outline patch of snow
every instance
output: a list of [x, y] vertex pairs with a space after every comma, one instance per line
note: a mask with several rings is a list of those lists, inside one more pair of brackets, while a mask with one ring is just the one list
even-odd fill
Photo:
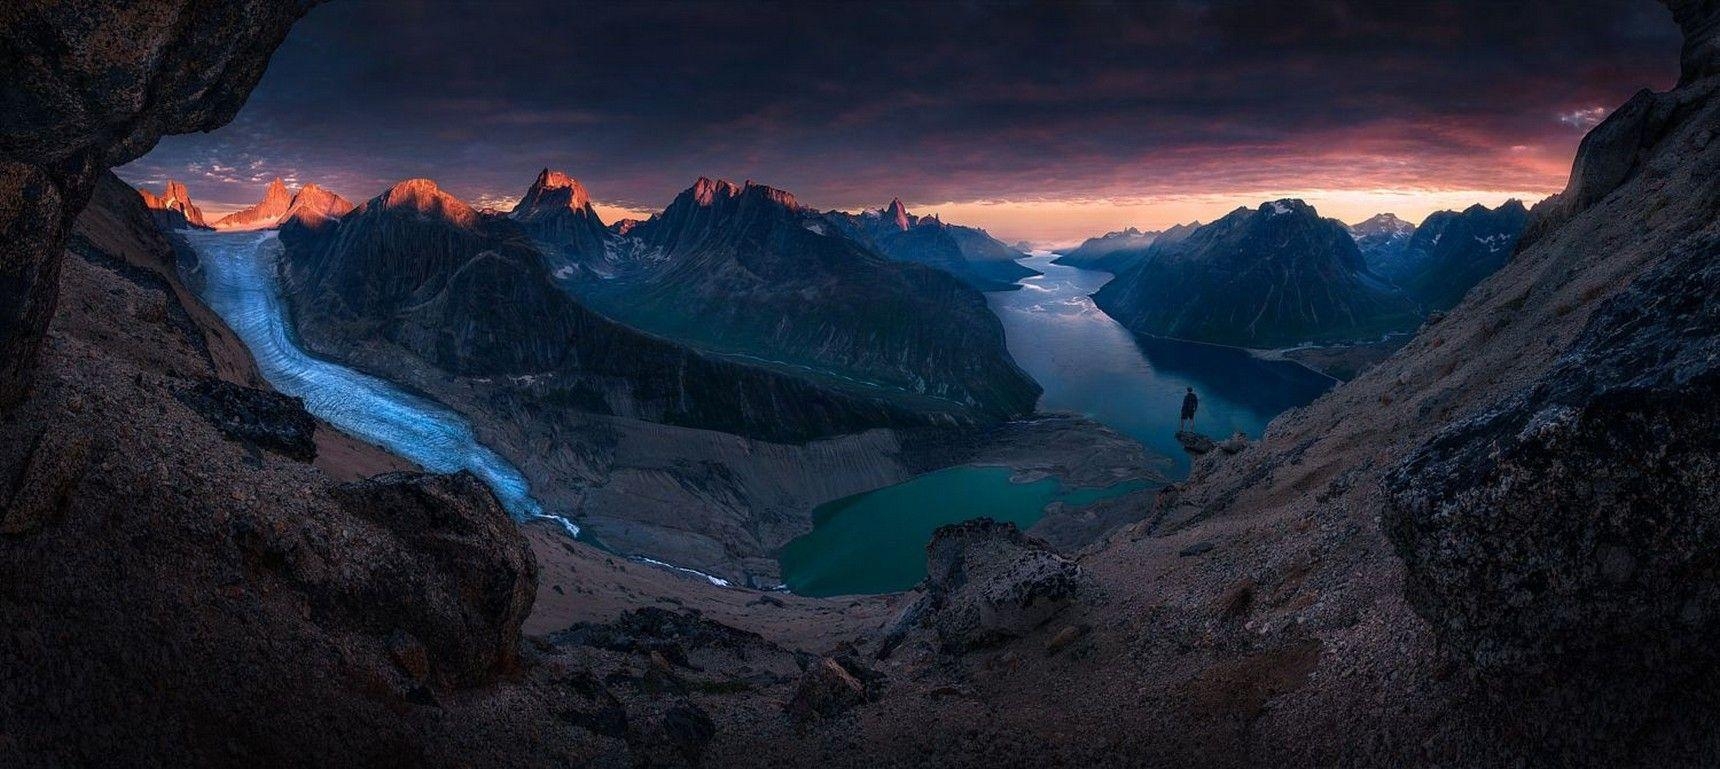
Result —
[[634, 560], [667, 569], [691, 574], [705, 579], [714, 585], [726, 588], [732, 587], [732, 583], [727, 580], [689, 568], [678, 566], [643, 556], [635, 556], [630, 557]]

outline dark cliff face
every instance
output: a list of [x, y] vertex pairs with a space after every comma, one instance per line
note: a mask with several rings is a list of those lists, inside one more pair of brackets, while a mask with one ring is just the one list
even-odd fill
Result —
[[989, 419], [1030, 412], [1040, 390], [1013, 362], [1005, 349], [1001, 324], [988, 308], [983, 295], [945, 273], [919, 265], [892, 261], [837, 231], [824, 216], [801, 207], [788, 193], [761, 185], [700, 179], [657, 217], [632, 227], [618, 247], [627, 254], [616, 266], [616, 278], [570, 286], [606, 314], [641, 329], [843, 387], [854, 387], [925, 409], [969, 412]]
[[1528, 212], [1520, 201], [1512, 200], [1493, 210], [1477, 204], [1461, 212], [1443, 211], [1429, 215], [1394, 260], [1383, 260], [1375, 270], [1398, 286], [1410, 297], [1429, 310], [1447, 310], [1456, 305], [1467, 291], [1503, 266], [1510, 257], [1527, 224]]
[[1687, 36], [1684, 76], [1678, 89], [1662, 94], [1641, 93], [1585, 138], [1567, 191], [1535, 212], [1534, 239], [1516, 258], [1567, 262], [1598, 249], [1652, 264], [1596, 311], [1552, 368], [1474, 417], [1444, 429], [1397, 466], [1390, 480], [1393, 502], [1382, 521], [1407, 567], [1405, 596], [1447, 643], [1484, 670], [1627, 678], [1629, 686], [1712, 668], [1714, 642], [1720, 635], [1720, 562], [1715, 555], [1720, 512], [1720, 314], [1713, 299], [1720, 282], [1720, 239], [1711, 225], [1720, 211], [1720, 144], [1711, 139], [1720, 118], [1720, 85], [1713, 41], [1720, 24], [1720, 7], [1712, 3], [1671, 3]]
[[396, 763], [425, 753], [409, 705], [490, 688], [519, 662], [520, 627], [532, 604], [536, 566], [524, 539], [487, 489], [474, 477], [403, 474], [343, 485], [325, 474], [316, 448], [336, 438], [295, 400], [264, 389], [241, 343], [178, 281], [175, 249], [134, 190], [105, 173], [71, 231], [59, 282], [63, 294], [29, 394], [0, 424], [0, 625], [25, 631], [0, 644], [0, 710], [8, 714], [0, 764], [19, 767], [97, 765], [132, 756], [174, 765]]
[[1013, 290], [1020, 279], [1037, 273], [1016, 263], [1024, 254], [998, 242], [982, 229], [946, 224], [935, 216], [915, 216], [897, 199], [883, 209], [853, 214], [833, 211], [824, 215], [842, 233], [892, 259], [926, 265], [954, 275], [981, 291]]
[[1416, 318], [1408, 302], [1367, 271], [1356, 244], [1343, 223], [1320, 218], [1313, 208], [1300, 201], [1276, 201], [1252, 210], [1244, 208], [1199, 229], [1180, 242], [1155, 244], [1144, 258], [1093, 295], [1098, 306], [1131, 330], [1145, 334], [1248, 347], [1278, 347], [1310, 342], [1366, 339], [1415, 326]]
[[104, 171], [145, 154], [162, 135], [214, 129], [230, 121], [262, 74], [271, 53], [314, 0], [168, 1], [121, 9], [95, 3], [21, 0], [0, 6], [0, 78], [7, 83], [0, 109], [8, 117], [0, 134], [0, 197], [9, 203], [0, 207], [0, 409], [22, 396], [28, 371], [54, 305], [54, 288], [65, 234]]
[[280, 231], [295, 319], [305, 342], [322, 353], [371, 370], [393, 364], [365, 349], [367, 341], [382, 338], [450, 374], [471, 377], [515, 376], [545, 379], [549, 406], [715, 430], [774, 440], [800, 440], [882, 426], [926, 424], [944, 418], [935, 409], [922, 413], [875, 393], [850, 393], [781, 373], [705, 355], [671, 341], [640, 332], [592, 312], [552, 282], [542, 256], [516, 219], [482, 216], [426, 180], [403, 182], [340, 219], [311, 228], [292, 221]]
[[[530, 258], [520, 243], [511, 248], [481, 231], [478, 214], [464, 203], [443, 192], [427, 179], [404, 181], [353, 210], [339, 222], [312, 238], [310, 228], [292, 224], [282, 229], [281, 238], [290, 253], [286, 272], [295, 303], [314, 311], [314, 315], [390, 323], [401, 308], [420, 305], [439, 297], [460, 268], [478, 253], [495, 248], [498, 258]], [[533, 365], [527, 357], [499, 352], [493, 361], [467, 363], [473, 367]]]

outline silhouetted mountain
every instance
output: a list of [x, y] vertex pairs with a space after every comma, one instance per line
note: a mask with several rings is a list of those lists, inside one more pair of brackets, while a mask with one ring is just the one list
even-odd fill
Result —
[[1124, 230], [1108, 232], [1103, 235], [1086, 239], [1078, 246], [1060, 250], [1052, 263], [1079, 267], [1085, 269], [1105, 269], [1098, 264], [1112, 254], [1127, 251], [1144, 251], [1160, 235], [1158, 231], [1144, 231], [1131, 227]]
[[1513, 199], [1493, 210], [1477, 204], [1461, 212], [1443, 211], [1430, 215], [1410, 239], [1399, 259], [1376, 271], [1399, 286], [1412, 298], [1431, 310], [1445, 310], [1455, 306], [1469, 289], [1502, 267], [1511, 257], [1528, 221], [1528, 212], [1520, 201]]
[[942, 271], [889, 259], [842, 233], [832, 219], [799, 205], [790, 193], [750, 182], [745, 185], [700, 178], [659, 215], [632, 227], [613, 247], [606, 279], [562, 282], [606, 314], [638, 328], [824, 381], [924, 402], [927, 407], [969, 409], [997, 418], [1031, 411], [1040, 389], [1013, 362], [1005, 349], [1001, 324], [978, 292]]
[[983, 291], [1012, 290], [1019, 287], [1016, 281], [1038, 273], [1017, 263], [1025, 254], [994, 239], [982, 229], [947, 224], [935, 215], [921, 217], [910, 214], [900, 199], [894, 199], [884, 209], [853, 214], [835, 211], [825, 215], [842, 233], [895, 260], [924, 264], [952, 274]]
[[1202, 225], [1198, 222], [1175, 225], [1162, 231], [1141, 231], [1135, 228], [1112, 232], [1084, 241], [1080, 246], [1062, 251], [1052, 263], [1092, 270], [1120, 273], [1147, 255], [1154, 244], [1171, 245], [1180, 242]]
[[138, 192], [161, 228], [166, 230], [190, 228], [208, 229], [209, 225], [205, 221], [201, 211], [192, 201], [184, 184], [174, 180], [168, 180], [163, 193], [159, 196], [139, 187]]
[[1314, 208], [1298, 200], [1279, 200], [1254, 209], [1240, 208], [1210, 225], [1199, 228], [1179, 243], [1156, 243], [1149, 258], [1137, 262], [1094, 295], [1097, 306], [1132, 330], [1152, 335], [1259, 348], [1279, 347], [1317, 341], [1356, 340], [1414, 327], [1417, 319], [1409, 303], [1367, 270], [1355, 242], [1342, 222], [1320, 218]]
[[1348, 228], [1363, 256], [1364, 263], [1376, 274], [1387, 277], [1397, 269], [1416, 230], [1416, 226], [1390, 213], [1381, 213]]
[[290, 220], [281, 228], [290, 298], [299, 331], [308, 347], [345, 362], [385, 374], [402, 364], [378, 344], [394, 345], [447, 373], [465, 377], [527, 376], [552, 380], [546, 402], [576, 409], [779, 440], [796, 440], [880, 426], [947, 422], [952, 415], [913, 410], [886, 393], [845, 393], [786, 373], [713, 357], [635, 330], [590, 311], [555, 285], [531, 237], [511, 217], [483, 216], [429, 180], [404, 181], [340, 219], [315, 220], [317, 227]]

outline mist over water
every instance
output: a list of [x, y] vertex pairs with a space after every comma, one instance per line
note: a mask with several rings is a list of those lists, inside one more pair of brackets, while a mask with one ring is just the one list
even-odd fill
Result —
[[250, 350], [263, 377], [280, 392], [304, 399], [306, 410], [344, 432], [381, 446], [436, 473], [470, 471], [490, 487], [503, 506], [515, 519], [551, 518], [575, 534], [579, 529], [563, 518], [548, 515], [530, 493], [526, 480], [512, 464], [478, 442], [469, 423], [451, 410], [379, 379], [309, 355], [299, 347], [291, 330], [276, 271], [282, 249], [274, 232], [229, 233], [181, 231], [198, 256], [203, 272], [202, 299], [225, 321]]

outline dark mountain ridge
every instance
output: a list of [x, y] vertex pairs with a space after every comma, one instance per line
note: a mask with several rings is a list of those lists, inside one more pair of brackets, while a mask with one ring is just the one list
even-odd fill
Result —
[[844, 234], [895, 260], [922, 264], [948, 272], [982, 291], [1016, 290], [1020, 279], [1038, 273], [1017, 263], [1025, 254], [999, 242], [982, 229], [944, 223], [937, 215], [917, 216], [909, 212], [899, 199], [893, 199], [885, 208], [853, 214], [837, 211], [826, 212], [825, 216]]
[[1093, 296], [1097, 306], [1137, 333], [1254, 348], [1282, 347], [1306, 343], [1362, 340], [1413, 327], [1418, 320], [1410, 304], [1368, 270], [1348, 228], [1339, 221], [1320, 218], [1314, 208], [1296, 199], [1268, 202], [1256, 209], [1240, 208], [1212, 224], [1198, 228], [1181, 241], [1155, 243], [1146, 258], [1139, 260]]
[[1374, 273], [1388, 278], [1402, 259], [1404, 253], [1417, 229], [1415, 225], [1402, 219], [1391, 213], [1382, 213], [1349, 227], [1365, 262]]
[[1039, 386], [1017, 368], [1005, 349], [1001, 325], [980, 293], [943, 271], [889, 259], [839, 232], [824, 215], [800, 205], [790, 193], [760, 184], [700, 178], [658, 215], [632, 226], [610, 246], [601, 277], [561, 281], [561, 285], [608, 316], [648, 332], [836, 386], [875, 390], [940, 410], [971, 411], [991, 420], [1031, 412]]
[[1203, 225], [1197, 221], [1191, 223], [1174, 225], [1162, 231], [1141, 231], [1135, 228], [1111, 232], [1085, 241], [1079, 246], [1061, 252], [1052, 263], [1119, 274], [1132, 265], [1147, 258], [1155, 245], [1165, 249], [1181, 242]]
[[1500, 269], [1511, 256], [1528, 223], [1529, 213], [1521, 201], [1513, 199], [1492, 210], [1478, 203], [1461, 212], [1441, 211], [1430, 215], [1414, 233], [1396, 260], [1381, 263], [1376, 270], [1429, 310], [1446, 310], [1457, 304], [1469, 289]]
[[879, 426], [923, 424], [962, 417], [948, 414], [920, 414], [882, 395], [846, 392], [754, 366], [721, 360], [627, 327], [588, 310], [554, 284], [530, 235], [511, 217], [484, 216], [426, 179], [404, 181], [337, 220], [320, 220], [315, 227], [292, 220], [282, 228], [286, 275], [296, 323], [307, 346], [339, 360], [370, 369], [386, 358], [365, 352], [370, 340], [384, 339], [446, 372], [464, 377], [551, 376], [556, 381], [548, 399], [584, 410], [776, 440], [799, 440]]

